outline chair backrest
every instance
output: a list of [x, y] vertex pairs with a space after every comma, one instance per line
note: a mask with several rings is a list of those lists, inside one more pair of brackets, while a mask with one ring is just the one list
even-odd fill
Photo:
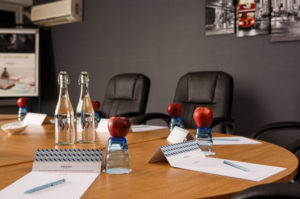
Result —
[[142, 74], [136, 74], [133, 73], [129, 74], [120, 74], [112, 77], [109, 81], [107, 86], [105, 95], [101, 109], [102, 114], [107, 118], [113, 116], [124, 113], [132, 112], [141, 113], [141, 114], [145, 113], [146, 108], [147, 104], [149, 91], [150, 87], [150, 79]]
[[[233, 78], [228, 74], [224, 72], [216, 71], [208, 71], [206, 72], [194, 72], [188, 73], [181, 77], [177, 85], [176, 91], [175, 93], [174, 102], [181, 103], [183, 112], [182, 115], [185, 128], [196, 128], [193, 118], [193, 112], [196, 108], [200, 106], [204, 106], [208, 107], [212, 109], [214, 118], [219, 117], [225, 117], [229, 118], [231, 115], [232, 102], [233, 94]], [[215, 131], [223, 131], [222, 127], [218, 127]]]
[[300, 197], [300, 184], [298, 183], [271, 183], [267, 184], [263, 184], [254, 186], [246, 189], [236, 194], [231, 198], [233, 199], [266, 199], [270, 198], [275, 199], [299, 199]]

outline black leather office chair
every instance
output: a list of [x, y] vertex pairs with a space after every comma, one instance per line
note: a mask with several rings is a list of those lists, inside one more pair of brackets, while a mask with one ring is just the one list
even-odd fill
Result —
[[268, 184], [265, 184], [256, 186], [246, 189], [243, 191], [238, 193], [231, 198], [234, 199], [299, 199], [300, 197], [300, 184], [296, 183], [272, 183]]
[[[277, 122], [275, 123], [271, 123], [266, 125], [262, 127], [253, 134], [252, 135], [253, 138], [273, 143], [283, 147], [289, 150], [295, 154], [300, 162], [300, 122]], [[299, 173], [298, 173], [294, 180], [299, 182]]]
[[130, 74], [120, 74], [112, 77], [109, 81], [106, 90], [105, 96], [102, 104], [100, 113], [102, 118], [108, 118], [114, 116], [133, 117], [145, 113], [146, 108], [147, 104], [150, 87], [150, 79], [142, 74], [136, 74], [132, 73]]
[[[194, 72], [188, 73], [182, 76], [178, 82], [174, 98], [174, 102], [181, 104], [182, 108], [182, 115], [184, 127], [193, 129], [197, 127], [193, 119], [193, 112], [196, 108], [200, 106], [204, 106], [208, 107], [212, 109], [214, 118], [212, 124], [214, 131], [219, 132], [230, 132], [233, 127], [233, 122], [230, 118], [231, 114], [233, 91], [233, 78], [228, 74], [224, 72], [216, 71], [209, 71], [205, 72]], [[170, 116], [165, 114], [159, 113], [148, 113], [138, 117], [133, 120], [134, 123], [139, 124], [144, 123], [149, 120], [154, 119], [161, 119], [165, 121], [169, 125], [170, 120]]]

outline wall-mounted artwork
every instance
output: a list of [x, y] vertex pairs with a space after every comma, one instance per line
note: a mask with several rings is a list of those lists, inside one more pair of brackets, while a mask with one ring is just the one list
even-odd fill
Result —
[[205, 20], [206, 18], [205, 31], [205, 35], [213, 35], [230, 34], [234, 33], [235, 14], [234, 13], [234, 0], [206, 0], [206, 8], [205, 6], [206, 12], [205, 10], [206, 15]]
[[236, 16], [237, 22], [236, 26], [237, 30], [237, 36], [239, 37], [250, 36], [254, 36], [264, 34], [269, 34], [270, 26], [270, 9], [269, 0], [237, 0], [237, 5], [236, 10], [237, 18]]
[[285, 41], [300, 40], [300, 0], [271, 0], [272, 9], [271, 16], [271, 41], [274, 42], [281, 41]]
[[38, 96], [39, 92], [39, 80], [38, 76], [39, 72], [39, 34], [38, 29], [0, 29], [0, 97], [23, 96]]

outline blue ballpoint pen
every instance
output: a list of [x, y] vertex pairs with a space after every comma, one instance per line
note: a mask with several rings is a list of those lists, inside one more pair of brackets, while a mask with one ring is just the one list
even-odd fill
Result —
[[28, 190], [23, 193], [32, 193], [46, 188], [60, 184], [66, 181], [64, 180], [66, 179], [61, 179], [56, 181], [55, 181], [47, 184], [36, 187]]
[[225, 160], [222, 162], [225, 164], [233, 167], [241, 170], [246, 172], [250, 171], [246, 168], [241, 166]]

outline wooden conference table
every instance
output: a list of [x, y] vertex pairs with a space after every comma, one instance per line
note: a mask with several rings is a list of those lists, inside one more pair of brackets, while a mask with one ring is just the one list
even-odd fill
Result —
[[[166, 140], [168, 133], [168, 129], [162, 129], [153, 131], [134, 133], [129, 133], [127, 137], [129, 148], [130, 160], [132, 172], [128, 174], [116, 175], [110, 175], [102, 172], [81, 198], [229, 198], [236, 193], [246, 188], [260, 184], [274, 182], [288, 182], [294, 177], [297, 171], [298, 164], [298, 160], [292, 153], [281, 147], [268, 143], [244, 145], [214, 146], [215, 157], [248, 162], [283, 167], [287, 169], [260, 182], [257, 182], [228, 177], [180, 169], [173, 168], [166, 162], [161, 162], [152, 164], [147, 163], [154, 153], [160, 146], [168, 144]], [[31, 171], [34, 153], [37, 148], [101, 148], [105, 149], [108, 135], [104, 133], [99, 133], [94, 144], [83, 144], [65, 147], [59, 147], [54, 145], [54, 124], [47, 124], [42, 126], [29, 126], [23, 133], [10, 136], [0, 130], [0, 190], [14, 182]], [[3, 120], [0, 115], [0, 125], [12, 120]], [[218, 133], [213, 133], [214, 137], [227, 135]]]

